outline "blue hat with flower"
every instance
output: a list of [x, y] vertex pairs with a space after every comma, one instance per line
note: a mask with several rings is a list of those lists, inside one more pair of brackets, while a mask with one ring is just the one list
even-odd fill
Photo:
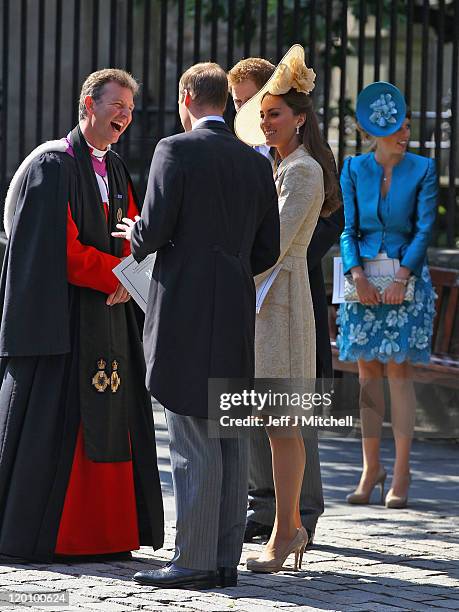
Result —
[[356, 115], [358, 122], [363, 129], [369, 134], [377, 137], [390, 135], [399, 130], [406, 116], [406, 104], [403, 96], [399, 89], [390, 83], [382, 81], [378, 81], [369, 85], [361, 91], [357, 99]]

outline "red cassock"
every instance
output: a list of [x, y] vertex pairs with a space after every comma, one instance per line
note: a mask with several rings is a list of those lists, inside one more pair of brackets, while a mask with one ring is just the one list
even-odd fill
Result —
[[[79, 555], [113, 553], [139, 549], [139, 538], [132, 461], [109, 463], [97, 463], [88, 459], [85, 453], [83, 428], [80, 424], [74, 456], [56, 543], [55, 553], [63, 555]], [[87, 287], [108, 294], [114, 293], [119, 282], [111, 270], [121, 261], [116, 257], [100, 251], [93, 247], [84, 245], [78, 239], [78, 230], [72, 217], [69, 206], [67, 218], [67, 268], [68, 282], [81, 287]], [[132, 220], [138, 212], [130, 187], [128, 215]], [[130, 255], [130, 244], [126, 240], [123, 245], [123, 256]], [[105, 204], [105, 211], [108, 218], [108, 209]]]

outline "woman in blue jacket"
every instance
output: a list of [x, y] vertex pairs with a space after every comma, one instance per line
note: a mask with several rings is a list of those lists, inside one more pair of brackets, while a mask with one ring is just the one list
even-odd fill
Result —
[[[380, 462], [380, 442], [384, 408], [383, 379], [385, 364], [390, 388], [392, 424], [396, 453], [392, 485], [385, 499], [386, 508], [406, 507], [410, 481], [409, 458], [415, 419], [416, 400], [409, 363], [429, 362], [430, 357], [435, 295], [426, 263], [426, 253], [435, 219], [437, 202], [437, 185], [434, 160], [407, 152], [410, 135], [410, 115], [406, 113], [405, 101], [398, 89], [388, 83], [378, 82], [367, 87], [360, 94], [357, 105], [357, 117], [361, 127], [376, 139], [374, 151], [345, 161], [341, 177], [345, 214], [345, 228], [340, 240], [344, 273], [352, 275], [359, 302], [341, 304], [339, 315], [340, 333], [337, 340], [340, 361], [358, 361], [360, 388], [360, 409], [362, 432], [363, 470], [357, 489], [346, 498], [351, 504], [367, 504], [374, 486], [380, 485], [382, 502], [386, 473]], [[365, 259], [396, 259], [394, 280], [381, 294], [366, 276], [364, 268]], [[405, 302], [406, 286], [411, 275], [415, 276], [414, 300]]]

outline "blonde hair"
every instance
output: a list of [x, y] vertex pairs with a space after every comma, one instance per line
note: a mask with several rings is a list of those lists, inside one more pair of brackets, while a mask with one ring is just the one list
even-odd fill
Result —
[[263, 87], [275, 71], [275, 66], [270, 62], [262, 58], [252, 57], [239, 61], [228, 73], [228, 81], [231, 88], [234, 85], [251, 79], [260, 90]]
[[115, 82], [122, 87], [129, 89], [134, 96], [138, 93], [139, 85], [132, 75], [125, 71], [120, 69], [109, 68], [100, 70], [92, 73], [87, 77], [82, 86], [79, 102], [79, 120], [84, 119], [87, 115], [87, 110], [85, 106], [85, 98], [90, 95], [95, 102], [100, 99], [103, 94], [103, 90], [105, 85], [110, 82]]
[[179, 83], [179, 95], [182, 96], [186, 90], [191, 96], [194, 102], [198, 105], [209, 105], [220, 109], [224, 109], [226, 105], [228, 94], [228, 80], [225, 72], [218, 64], [210, 62], [203, 62], [192, 66], [182, 74]]
[[[378, 137], [370, 134], [356, 121], [356, 128], [360, 135], [361, 136], [363, 145], [367, 147], [369, 151], [373, 152], [376, 151], [378, 141]], [[410, 107], [406, 107], [406, 112], [405, 119], [411, 120], [412, 114]]]

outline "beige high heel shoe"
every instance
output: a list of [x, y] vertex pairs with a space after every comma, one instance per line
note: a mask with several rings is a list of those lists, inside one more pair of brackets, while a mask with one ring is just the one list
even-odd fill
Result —
[[261, 573], [275, 573], [281, 570], [288, 556], [294, 552], [295, 556], [294, 571], [301, 569], [303, 556], [304, 551], [308, 542], [308, 536], [305, 528], [303, 527], [298, 529], [295, 537], [286, 548], [284, 552], [278, 556], [266, 561], [260, 560], [260, 558], [255, 559], [251, 558], [247, 560], [247, 569], [254, 572]]
[[[388, 492], [385, 499], [385, 507], [389, 509], [402, 509], [407, 507], [408, 503], [408, 491], [406, 496], [398, 496], [393, 493], [392, 487]], [[411, 483], [411, 474], [409, 477], [408, 487]]]
[[367, 493], [360, 493], [354, 492], [348, 495], [346, 498], [347, 503], [357, 505], [364, 505], [369, 503], [372, 491], [376, 486], [380, 487], [381, 496], [380, 497], [380, 504], [384, 503], [384, 487], [387, 474], [383, 467]]

